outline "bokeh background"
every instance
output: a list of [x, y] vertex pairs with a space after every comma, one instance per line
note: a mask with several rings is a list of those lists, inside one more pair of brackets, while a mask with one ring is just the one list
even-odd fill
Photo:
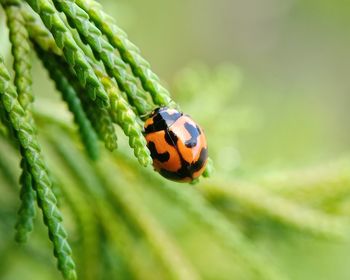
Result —
[[[348, 167], [350, 134], [348, 124], [350, 100], [350, 6], [346, 1], [280, 0], [181, 0], [177, 1], [163, 0], [127, 0], [100, 1], [105, 8], [128, 34], [130, 39], [137, 45], [170, 90], [182, 109], [200, 123], [206, 132], [215, 169], [212, 180], [226, 181], [236, 180], [253, 182], [302, 206], [313, 208], [346, 220], [350, 212], [348, 199], [350, 180], [345, 174], [350, 171]], [[257, 248], [271, 266], [279, 270], [288, 279], [305, 280], [350, 279], [350, 268], [348, 264], [350, 256], [349, 242], [313, 236], [283, 222], [266, 219], [263, 211], [256, 217], [236, 201], [232, 203], [212, 199], [212, 205], [235, 223]], [[154, 182], [143, 181], [141, 175], [134, 175], [140, 187], [138, 192], [158, 220], [181, 245], [187, 257], [194, 265], [203, 279], [259, 279], [237, 262], [228, 249], [217, 245], [217, 237], [202, 232], [206, 228], [201, 228], [183, 212], [171, 209], [172, 204], [162, 200], [154, 189], [150, 195], [147, 190]], [[60, 279], [40, 220], [31, 240], [25, 248], [12, 244], [14, 217], [20, 200], [10, 193], [1, 197], [0, 264], [0, 279]], [[35, 59], [33, 71], [37, 111], [44, 112], [53, 110], [65, 120], [70, 117], [39, 62]], [[110, 275], [101, 276], [97, 279], [135, 279], [114, 255], [108, 269], [112, 271]], [[4, 14], [0, 11], [0, 52], [11, 62]], [[160, 272], [156, 273], [157, 261], [151, 260], [142, 279], [169, 279]], [[18, 173], [15, 160], [11, 160], [3, 140], [0, 157]], [[80, 242], [67, 209], [67, 223], [77, 247]], [[317, 191], [321, 184], [327, 192], [326, 201], [318, 197]], [[7, 175], [0, 176], [0, 188], [9, 183]], [[307, 185], [317, 185], [315, 190], [304, 196]], [[133, 244], [141, 256], [148, 249]], [[328, 199], [334, 186], [338, 196]], [[55, 165], [56, 158], [48, 153], [49, 160]], [[192, 186], [172, 184], [184, 190]], [[126, 139], [119, 133], [122, 147]], [[296, 219], [303, 220], [302, 212]]]
[[[243, 133], [235, 145], [241, 156], [242, 164], [253, 165], [260, 168], [272, 165], [302, 165], [344, 154], [347, 150], [349, 140], [345, 121], [348, 110], [348, 74], [350, 55], [348, 51], [350, 42], [346, 32], [350, 23], [348, 19], [350, 7], [341, 1], [257, 1], [253, 0], [245, 1], [193, 1], [147, 1], [103, 1], [108, 10], [115, 10], [115, 16], [134, 42], [141, 47], [143, 54], [151, 63], [155, 71], [172, 87], [177, 81], [177, 77], [188, 67], [199, 64], [214, 72], [223, 65], [233, 65], [239, 72], [240, 77], [239, 90], [229, 93], [232, 107], [242, 105], [249, 107], [256, 113], [255, 123], [246, 124], [254, 127], [254, 135]], [[211, 97], [199, 92], [197, 97], [189, 102], [184, 98], [180, 100], [182, 107]], [[218, 121], [223, 121], [224, 117], [217, 114]], [[220, 95], [219, 91], [211, 94]]]

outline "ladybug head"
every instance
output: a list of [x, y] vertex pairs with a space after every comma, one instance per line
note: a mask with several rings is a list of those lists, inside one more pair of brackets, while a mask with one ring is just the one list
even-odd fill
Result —
[[165, 106], [161, 106], [163, 107], [159, 107], [153, 110], [150, 115], [149, 117], [153, 117], [158, 114], [163, 112], [167, 112], [165, 111], [169, 110], [169, 108]]
[[159, 107], [152, 112], [148, 120], [146, 120], [145, 125], [145, 132], [152, 132], [162, 130], [164, 130], [170, 127], [176, 120], [182, 116], [182, 113], [174, 109], [173, 109], [166, 107]]

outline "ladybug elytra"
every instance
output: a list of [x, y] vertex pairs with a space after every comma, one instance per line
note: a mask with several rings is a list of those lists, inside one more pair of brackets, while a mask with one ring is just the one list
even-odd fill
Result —
[[145, 137], [147, 141], [147, 145], [151, 153], [154, 168], [164, 177], [171, 180], [179, 182], [190, 182], [199, 177], [203, 172], [207, 163], [208, 153], [206, 138], [202, 129], [188, 116], [176, 110], [165, 107], [161, 107], [156, 109], [146, 121], [144, 127]]

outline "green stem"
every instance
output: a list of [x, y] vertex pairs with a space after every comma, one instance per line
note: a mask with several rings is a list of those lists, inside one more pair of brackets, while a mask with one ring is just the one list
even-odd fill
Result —
[[129, 145], [134, 149], [134, 153], [140, 164], [144, 166], [151, 164], [152, 160], [150, 156], [150, 153], [147, 147], [146, 141], [142, 133], [142, 128], [137, 121], [137, 117], [134, 112], [130, 108], [128, 103], [123, 99], [119, 93], [117, 88], [114, 83], [112, 79], [103, 73], [103, 72], [96, 69], [95, 71], [100, 78], [109, 96], [111, 103], [111, 115], [113, 119], [116, 123], [120, 125], [124, 132], [129, 138]]
[[96, 160], [99, 155], [99, 148], [97, 136], [91, 124], [84, 111], [80, 100], [77, 94], [62, 70], [58, 60], [52, 55], [40, 49], [40, 47], [36, 46], [35, 50], [48, 72], [52, 80], [55, 81], [56, 88], [61, 92], [63, 100], [67, 103], [69, 109], [72, 113], [74, 117], [74, 120], [78, 127], [81, 137], [81, 139], [85, 146], [87, 152], [91, 159]]
[[[120, 125], [124, 132], [129, 138], [129, 144], [134, 150], [135, 155], [143, 166], [147, 166], [152, 162], [149, 151], [147, 147], [145, 138], [142, 134], [142, 128], [139, 123], [138, 118], [124, 98], [122, 97], [114, 80], [112, 79], [100, 69], [101, 67], [96, 64], [95, 65], [93, 60], [91, 60], [91, 64], [94, 67], [96, 75], [100, 78], [103, 83], [108, 94], [111, 99], [111, 106], [110, 110], [113, 121]], [[32, 37], [37, 44], [36, 38], [37, 37]], [[72, 79], [71, 82], [74, 87], [74, 82]]]
[[[32, 88], [31, 65], [31, 60], [30, 56], [31, 52], [28, 34], [25, 25], [24, 19], [21, 13], [20, 2], [19, 0], [4, 0], [2, 3], [6, 14], [12, 53], [14, 59], [13, 63], [13, 67], [15, 74], [14, 81], [18, 94], [18, 99], [27, 116], [27, 121], [33, 122], [29, 111], [29, 104], [33, 101]], [[16, 234], [15, 239], [19, 242], [25, 242], [27, 239], [27, 235], [33, 230], [33, 222], [35, 215], [35, 195], [32, 184], [32, 177], [29, 166], [25, 158], [23, 149], [21, 149], [22, 158], [21, 163], [22, 173], [20, 177], [21, 191], [20, 197], [21, 203], [16, 224]]]
[[29, 36], [32, 40], [35, 38], [35, 43], [39, 45], [41, 49], [42, 49], [48, 52], [53, 53], [57, 55], [62, 56], [62, 51], [57, 45], [52, 35], [46, 28], [39, 19], [37, 19], [30, 13], [25, 9], [21, 8], [21, 12], [25, 20], [25, 23]]
[[110, 76], [115, 78], [121, 91], [122, 90], [127, 93], [130, 104], [131, 102], [136, 107], [140, 115], [143, 115], [150, 112], [152, 109], [145, 93], [138, 88], [137, 81], [133, 76], [128, 73], [127, 67], [123, 60], [122, 60], [115, 54], [113, 46], [104, 38], [101, 32], [94, 24], [89, 21], [89, 16], [85, 11], [75, 4], [74, 0], [63, 1], [61, 0], [53, 0], [54, 3], [57, 9], [62, 12], [67, 16], [68, 22], [72, 27], [77, 29], [83, 41], [89, 44], [96, 58], [102, 61], [105, 66], [107, 71]]
[[22, 243], [27, 240], [27, 236], [33, 229], [33, 221], [36, 214], [35, 203], [36, 198], [35, 193], [33, 190], [33, 185], [32, 176], [28, 164], [24, 158], [22, 158], [21, 163], [22, 173], [20, 177], [20, 182], [21, 186], [20, 197], [22, 202], [20, 207], [18, 211], [18, 216], [15, 228], [17, 229], [15, 237], [16, 241]]
[[117, 135], [115, 130], [114, 125], [108, 111], [104, 109], [96, 108], [88, 99], [84, 98], [83, 94], [79, 94], [84, 108], [100, 139], [100, 140], [104, 142], [105, 146], [108, 150], [113, 151], [118, 148], [117, 139]]
[[21, 13], [20, 2], [19, 0], [16, 1], [12, 0], [10, 1], [3, 1], [2, 3], [4, 7], [7, 18], [7, 25], [9, 29], [10, 40], [12, 48], [12, 52], [14, 59], [14, 63], [13, 63], [15, 74], [14, 82], [16, 86], [18, 93], [18, 98], [20, 103], [25, 110], [33, 100], [32, 89], [31, 66], [31, 48], [29, 44], [29, 37], [25, 26], [25, 22], [23, 17]]
[[86, 88], [90, 98], [97, 101], [100, 106], [109, 106], [109, 99], [101, 83], [95, 74], [91, 66], [87, 61], [83, 52], [77, 45], [72, 36], [69, 30], [61, 19], [59, 13], [50, 1], [42, 0], [25, 0], [31, 6], [33, 10], [39, 14], [43, 22], [52, 34], [58, 47], [62, 50], [67, 62], [75, 71], [79, 81], [82, 87]]
[[143, 88], [151, 94], [154, 102], [158, 105], [162, 106], [171, 104], [173, 101], [171, 100], [169, 92], [160, 84], [160, 80], [156, 74], [151, 70], [150, 65], [141, 55], [139, 49], [134, 44], [130, 42], [125, 32], [118, 27], [114, 19], [104, 12], [101, 5], [97, 1], [91, 0], [76, 0], [77, 5], [81, 7], [86, 12], [87, 12], [91, 19], [95, 24], [107, 37], [110, 43], [119, 50], [121, 56], [124, 61], [129, 64], [135, 76], [139, 77], [142, 83]]

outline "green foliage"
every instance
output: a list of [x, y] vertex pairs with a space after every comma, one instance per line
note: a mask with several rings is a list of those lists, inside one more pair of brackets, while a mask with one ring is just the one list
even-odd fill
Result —
[[[16, 87], [18, 95], [18, 100], [25, 111], [33, 100], [33, 96], [31, 90], [32, 79], [31, 78], [31, 71], [30, 50], [29, 37], [25, 26], [25, 22], [22, 16], [19, 6], [20, 2], [18, 1], [8, 1], [4, 3], [5, 12], [7, 17], [7, 24], [9, 28], [9, 35], [12, 48], [12, 54], [14, 58], [13, 67], [15, 72], [14, 83]], [[30, 168], [25, 156], [25, 151], [21, 148], [22, 159], [21, 162], [22, 173], [20, 177], [20, 183], [22, 187], [20, 197], [22, 201], [22, 204], [18, 212], [18, 220], [16, 226], [17, 231], [15, 239], [19, 242], [24, 242], [27, 238], [27, 234], [33, 229], [33, 219], [35, 215], [35, 196], [32, 184], [34, 183], [30, 172]], [[27, 121], [32, 122], [31, 117], [27, 111]], [[14, 131], [8, 119], [7, 125]]]
[[107, 95], [102, 86], [101, 83], [95, 75], [91, 66], [86, 59], [84, 54], [80, 48], [77, 45], [68, 29], [60, 17], [59, 13], [49, 1], [41, 0], [27, 1], [34, 11], [38, 13], [46, 27], [51, 31], [57, 45], [62, 51], [68, 64], [74, 68], [78, 79], [82, 86], [85, 87], [91, 99], [93, 100], [97, 99], [99, 106], [107, 106], [109, 103]]
[[88, 118], [85, 113], [80, 100], [77, 93], [69, 81], [65, 76], [63, 67], [61, 66], [60, 62], [54, 55], [50, 55], [37, 47], [36, 51], [41, 60], [48, 71], [51, 79], [55, 81], [57, 89], [61, 92], [63, 100], [67, 103], [69, 109], [73, 114], [75, 122], [78, 126], [81, 137], [81, 139], [85, 146], [87, 152], [92, 159], [98, 159], [99, 149], [97, 136]]
[[169, 92], [159, 83], [159, 79], [155, 73], [154, 74], [150, 68], [150, 64], [140, 55], [140, 50], [132, 43], [128, 39], [126, 33], [117, 26], [113, 18], [104, 12], [101, 5], [97, 2], [92, 0], [82, 1], [79, 0], [75, 2], [89, 15], [91, 19], [102, 32], [102, 33], [106, 35], [109, 41], [114, 47], [118, 49], [123, 60], [130, 65], [134, 74], [135, 75], [140, 78], [143, 88], [151, 93], [155, 104], [160, 105], [167, 105], [172, 102], [169, 96]]
[[23, 156], [27, 163], [34, 181], [33, 185], [36, 191], [38, 204], [42, 211], [43, 215], [44, 221], [48, 228], [50, 238], [54, 247], [54, 253], [58, 260], [58, 266], [67, 279], [75, 279], [76, 277], [74, 269], [75, 265], [71, 257], [71, 250], [69, 245], [66, 240], [67, 236], [65, 231], [61, 224], [62, 220], [62, 216], [57, 206], [56, 198], [51, 189], [51, 182], [48, 176], [45, 162], [42, 158], [38, 142], [37, 142], [34, 130], [31, 124], [32, 122], [27, 120], [26, 114], [22, 107], [17, 100], [18, 96], [14, 87], [10, 81], [10, 76], [1, 58], [0, 63], [0, 85], [1, 101], [11, 125], [15, 132], [15, 135], [23, 152]]
[[4, 0], [5, 6], [5, 11], [7, 18], [7, 24], [9, 28], [10, 34], [10, 40], [12, 47], [12, 52], [14, 59], [14, 69], [15, 73], [14, 82], [17, 88], [19, 102], [25, 110], [29, 104], [33, 101], [33, 96], [31, 90], [32, 79], [31, 78], [31, 59], [30, 55], [31, 53], [29, 41], [29, 37], [27, 31], [25, 27], [25, 22], [23, 16], [22, 18], [21, 10], [19, 6], [20, 1], [9, 1], [12, 3], [6, 3]]
[[80, 94], [81, 99], [85, 110], [90, 118], [91, 122], [96, 130], [100, 140], [104, 142], [107, 149], [111, 151], [117, 149], [117, 136], [111, 117], [109, 113], [106, 109], [102, 108], [96, 108], [87, 98]]
[[18, 212], [18, 219], [16, 225], [16, 230], [17, 230], [15, 238], [17, 242], [25, 242], [27, 239], [27, 234], [32, 231], [33, 227], [33, 220], [35, 216], [36, 212], [35, 205], [35, 193], [33, 190], [33, 181], [28, 164], [25, 159], [22, 159], [21, 162], [22, 173], [19, 180], [22, 187], [21, 190], [20, 196], [22, 203]]
[[[178, 107], [138, 49], [118, 26], [113, 18], [106, 14], [100, 4], [92, 0], [26, 0], [32, 11], [20, 0], [0, 0], [6, 15], [13, 58], [14, 80], [0, 57], [0, 236], [0, 260], [7, 260], [9, 256], [24, 260], [30, 267], [27, 279], [58, 279], [47, 252], [47, 245], [43, 230], [35, 220], [36, 203], [41, 210], [61, 273], [65, 279], [262, 279], [270, 280], [292, 279], [278, 261], [278, 254], [260, 243], [288, 242], [295, 237], [347, 244], [350, 231], [349, 216], [350, 173], [348, 159], [322, 169], [301, 170], [293, 173], [259, 174], [244, 172], [238, 168], [239, 154], [234, 147], [239, 138], [239, 133], [253, 130], [260, 123], [255, 109], [235, 102], [243, 81], [241, 70], [231, 65], [224, 65], [212, 70], [200, 64], [185, 69], [178, 75], [173, 89], [174, 95], [204, 126], [208, 138], [210, 153], [216, 165], [210, 159], [203, 177], [213, 177], [193, 185], [181, 185], [165, 180], [148, 167], [152, 162], [143, 133], [143, 120], [155, 107], [164, 105]], [[31, 48], [35, 51], [64, 102], [47, 97], [43, 107], [33, 105]], [[18, 250], [10, 241], [13, 225], [16, 230], [16, 240], [23, 243], [34, 228], [29, 241]], [[0, 265], [0, 278], [7, 279], [7, 263]], [[65, 103], [72, 115], [74, 124], [67, 118], [66, 107], [59, 108], [61, 103]], [[16, 200], [19, 196], [21, 201], [16, 224]], [[117, 138], [119, 128], [127, 137]], [[100, 148], [100, 139], [109, 151]]]

